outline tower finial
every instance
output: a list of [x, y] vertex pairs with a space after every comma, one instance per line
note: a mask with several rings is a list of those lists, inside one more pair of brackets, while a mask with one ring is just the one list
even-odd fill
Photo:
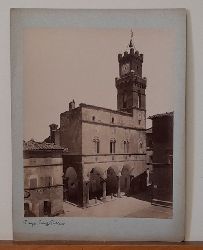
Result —
[[130, 32], [131, 34], [130, 33], [131, 40], [130, 38], [129, 48], [133, 48], [134, 47], [133, 40], [133, 35], [134, 35], [132, 30], [132, 28]]
[[133, 37], [133, 32], [131, 28], [131, 40]]

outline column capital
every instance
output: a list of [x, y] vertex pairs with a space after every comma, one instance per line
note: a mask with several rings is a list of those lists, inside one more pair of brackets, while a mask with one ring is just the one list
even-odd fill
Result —
[[85, 182], [89, 182], [90, 180], [90, 173], [88, 173], [84, 175], [83, 180]]
[[101, 177], [105, 182], [107, 178], [107, 171], [104, 171], [104, 172]]
[[121, 172], [119, 171], [117, 175], [119, 177], [121, 177]]

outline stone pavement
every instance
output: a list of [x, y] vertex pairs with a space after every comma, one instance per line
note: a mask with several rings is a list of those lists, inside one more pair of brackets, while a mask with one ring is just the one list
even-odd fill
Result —
[[[132, 197], [123, 196], [122, 198], [117, 198], [103, 203], [99, 202], [96, 204], [87, 208], [80, 208], [70, 203], [64, 202], [64, 212], [63, 217], [118, 217], [141, 218], [155, 218], [166, 219], [172, 217], [172, 209], [153, 205], [149, 202], [140, 200]], [[92, 200], [91, 203], [95, 203]]]

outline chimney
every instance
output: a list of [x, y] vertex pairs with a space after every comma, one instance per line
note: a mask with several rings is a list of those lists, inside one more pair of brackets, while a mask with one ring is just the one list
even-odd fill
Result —
[[50, 142], [55, 144], [55, 139], [56, 133], [58, 126], [57, 124], [51, 124], [49, 125], [50, 129]]
[[74, 108], [75, 110], [75, 103], [74, 98], [69, 104], [69, 111], [73, 110]]

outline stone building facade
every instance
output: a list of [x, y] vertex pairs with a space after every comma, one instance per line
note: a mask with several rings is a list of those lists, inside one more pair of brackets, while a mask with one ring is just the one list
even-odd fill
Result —
[[31, 140], [23, 144], [24, 149], [23, 154], [24, 152], [24, 215], [28, 217], [33, 216], [54, 216], [63, 213], [63, 165], [62, 156], [63, 148], [52, 143], [47, 143], [43, 142], [41, 143]]
[[147, 172], [147, 186], [151, 186], [152, 182], [153, 168], [153, 163], [152, 165], [153, 159], [153, 148], [152, 131], [152, 127], [146, 130], [146, 156]]
[[173, 111], [168, 113], [159, 114], [149, 117], [149, 119], [152, 119], [152, 131], [153, 153], [153, 158], [152, 162], [153, 168], [153, 174], [152, 197], [152, 204], [164, 206], [168, 207], [172, 207], [173, 203], [173, 125], [174, 115]]
[[129, 50], [123, 53], [118, 55], [119, 69], [119, 77], [115, 78], [115, 83], [117, 91], [117, 110], [113, 110], [82, 103], [76, 108], [74, 100], [69, 104], [69, 110], [60, 114], [60, 146], [68, 148], [68, 152], [63, 154], [64, 188], [64, 199], [76, 203], [81, 206], [88, 206], [89, 200], [94, 199], [106, 200], [107, 196], [115, 196], [120, 197], [122, 193], [131, 194], [145, 187], [146, 183], [146, 99], [145, 91], [146, 89], [146, 78], [142, 77], [142, 72], [143, 54], [139, 54], [130, 39]]

